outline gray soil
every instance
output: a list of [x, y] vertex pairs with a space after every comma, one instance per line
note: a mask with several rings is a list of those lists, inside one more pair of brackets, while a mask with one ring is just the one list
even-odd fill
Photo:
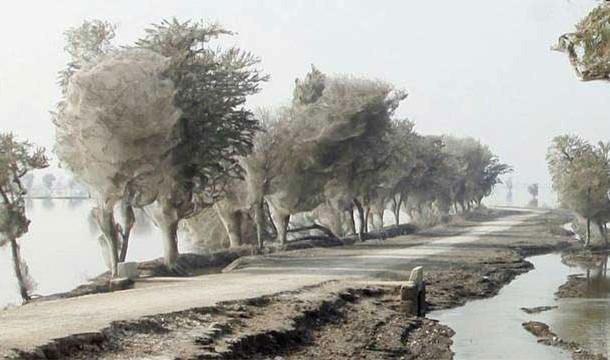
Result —
[[[355, 359], [451, 359], [453, 354], [450, 349], [453, 330], [432, 320], [406, 316], [398, 303], [398, 288], [405, 277], [401, 267], [424, 266], [427, 294], [428, 310], [446, 309], [464, 304], [468, 300], [494, 296], [505, 285], [518, 275], [530, 270], [532, 266], [524, 257], [575, 247], [576, 241], [557, 230], [565, 219], [565, 214], [557, 212], [540, 212], [500, 231], [477, 233], [475, 241], [465, 241], [460, 235], [490, 220], [515, 215], [512, 211], [503, 210], [474, 216], [413, 235], [373, 241], [342, 248], [307, 249], [275, 255], [244, 258], [232, 266], [232, 274], [269, 273], [296, 271], [321, 259], [326, 263], [340, 256], [349, 258], [364, 251], [383, 255], [387, 249], [403, 249], [411, 247], [431, 254], [402, 265], [383, 259], [384, 271], [368, 273], [366, 278], [345, 278], [282, 293], [220, 303], [213, 305], [158, 315], [152, 315], [126, 321], [114, 321], [102, 331], [64, 337], [33, 349], [14, 353], [19, 359], [40, 358], [107, 359], [141, 358], [172, 359]], [[440, 238], [455, 239], [450, 251], [437, 254], [431, 245]], [[345, 262], [332, 264], [334, 271], [340, 271]], [[286, 270], [286, 263], [297, 264], [294, 268]], [[376, 261], [362, 266], [380, 266]]]
[[578, 343], [566, 341], [560, 338], [553, 332], [551, 330], [547, 324], [536, 321], [531, 321], [523, 323], [523, 328], [538, 338], [539, 343], [560, 348], [571, 352], [573, 360], [607, 360], [607, 358], [599, 354], [593, 354], [584, 349]]
[[534, 314], [543, 312], [558, 308], [558, 306], [537, 306], [539, 307], [527, 308], [521, 308], [521, 310], [528, 314]]

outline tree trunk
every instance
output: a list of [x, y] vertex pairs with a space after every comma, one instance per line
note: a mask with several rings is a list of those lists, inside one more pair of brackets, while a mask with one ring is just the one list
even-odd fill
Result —
[[15, 275], [17, 279], [19, 287], [20, 294], [24, 302], [27, 302], [31, 300], [31, 298], [28, 293], [28, 287], [26, 282], [25, 275], [21, 266], [22, 263], [21, 258], [19, 246], [16, 239], [11, 238], [10, 240], [12, 253], [13, 263]]
[[229, 239], [229, 246], [232, 248], [236, 247], [241, 246], [242, 241], [241, 236], [241, 232], [242, 212], [238, 210], [236, 211], [231, 208], [227, 206], [222, 206], [220, 202], [218, 202], [213, 206], [224, 227]]
[[271, 217], [272, 220], [275, 225], [277, 232], [277, 241], [283, 246], [285, 246], [287, 238], [287, 232], [290, 215], [285, 213], [271, 203], [268, 203]]
[[177, 266], [177, 262], [179, 257], [178, 244], [178, 238], [177, 234], [179, 222], [181, 219], [177, 209], [170, 203], [169, 199], [163, 199], [156, 205], [158, 206], [155, 210], [155, 216], [157, 224], [162, 233], [163, 239], [164, 259], [164, 263], [167, 268], [171, 270], [175, 270]]
[[365, 225], [365, 219], [364, 210], [362, 205], [358, 199], [353, 199], [353, 203], [358, 213], [359, 221], [359, 226], [358, 233], [359, 241], [364, 241]]
[[381, 231], [384, 227], [384, 217], [383, 219], [384, 214], [384, 210], [381, 210], [379, 214], [380, 220], [380, 229]]
[[282, 246], [285, 246], [287, 242], [287, 232], [289, 223], [290, 215], [281, 215], [277, 220], [277, 239]]
[[354, 235], [358, 234], [357, 230], [356, 229], [355, 219], [354, 212], [354, 205], [352, 204], [349, 209], [350, 221], [350, 223], [351, 229]]
[[598, 228], [606, 246], [607, 247], [609, 243], [608, 240], [607, 231], [606, 233], [605, 225], [601, 223], [598, 223]]
[[590, 218], [587, 218], [586, 221], [586, 238], [585, 247], [589, 247], [590, 243], [591, 234], [590, 223], [591, 223]]
[[231, 220], [228, 228], [227, 228], [229, 236], [230, 246], [232, 248], [238, 247], [242, 245], [241, 232], [242, 214], [240, 211], [236, 211], [231, 214]]
[[400, 213], [402, 202], [402, 195], [398, 195], [398, 199], [395, 198], [397, 197], [393, 197], [393, 209], [395, 220], [395, 225], [398, 226], [400, 225]]
[[367, 205], [364, 209], [365, 213], [364, 218], [365, 216], [365, 224], [364, 229], [365, 233], [368, 233], [369, 231], [369, 223], [370, 211], [370, 207], [368, 206]]
[[124, 215], [123, 213], [125, 223], [124, 226], [120, 232], [122, 240], [121, 243], [121, 248], [119, 256], [119, 262], [125, 262], [126, 258], [130, 236], [132, 230], [135, 223], [135, 216], [133, 208], [131, 205], [125, 205], [124, 208]]
[[262, 250], [264, 245], [263, 240], [264, 213], [263, 206], [262, 202], [257, 202], [254, 206], [254, 219], [256, 227], [257, 245], [258, 250]]
[[478, 197], [476, 200], [477, 206], [479, 209], [482, 205], [482, 201], [483, 197]]
[[177, 235], [179, 220], [175, 219], [164, 222], [160, 225], [163, 234], [164, 244], [164, 263], [170, 270], [176, 267], [179, 256], [177, 241], [178, 240]]
[[107, 264], [113, 278], [117, 276], [117, 265], [119, 261], [118, 247], [119, 237], [117, 230], [117, 225], [114, 218], [114, 203], [110, 201], [106, 201], [97, 211], [96, 218], [102, 232], [107, 252]]

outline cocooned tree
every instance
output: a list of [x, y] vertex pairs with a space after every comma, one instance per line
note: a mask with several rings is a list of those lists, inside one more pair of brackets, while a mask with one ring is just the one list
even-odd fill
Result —
[[156, 204], [155, 218], [164, 235], [165, 262], [168, 267], [175, 267], [178, 258], [177, 233], [179, 221], [193, 216], [217, 202], [225, 196], [227, 187], [235, 181], [243, 177], [243, 169], [238, 159], [250, 153], [253, 145], [253, 137], [259, 129], [258, 123], [252, 112], [245, 107], [246, 97], [260, 91], [260, 84], [268, 79], [257, 67], [261, 59], [237, 47], [222, 48], [213, 42], [220, 37], [234, 34], [217, 24], [206, 24], [200, 21], [181, 21], [174, 19], [151, 25], [146, 30], [146, 35], [136, 43], [137, 47], [153, 51], [171, 60], [166, 73], [176, 86], [174, 104], [183, 112], [171, 131], [175, 143], [170, 152], [164, 179]]
[[610, 4], [605, 1], [590, 12], [586, 17], [576, 24], [574, 32], [561, 35], [558, 40], [550, 49], [567, 54], [571, 65], [580, 80], [585, 81], [606, 80], [610, 80], [610, 31], [608, 30], [610, 26]]
[[[547, 160], [553, 180], [553, 187], [559, 194], [559, 198], [562, 203], [586, 219], [587, 224], [586, 245], [590, 242], [590, 224], [592, 220], [597, 222], [603, 237], [607, 241], [606, 223], [610, 218], [610, 201], [608, 197], [606, 184], [607, 178], [606, 170], [608, 153], [608, 145], [603, 143], [593, 146], [576, 136], [565, 135], [556, 137], [551, 145], [547, 154]], [[572, 67], [579, 79], [583, 81], [610, 80], [610, 3], [602, 2], [577, 24], [573, 32], [561, 35], [551, 49], [566, 54]]]
[[605, 229], [605, 224], [608, 220], [608, 211], [610, 204], [608, 194], [610, 190], [610, 148], [608, 144], [600, 143], [595, 146], [576, 136], [565, 135], [554, 138], [547, 152], [547, 160], [549, 171], [552, 177], [553, 189], [558, 193], [559, 202], [586, 220], [586, 232], [585, 245], [589, 247], [591, 238], [591, 221], [596, 222], [600, 228], [600, 232], [607, 244], [607, 235]]
[[30, 301], [29, 293], [34, 285], [33, 280], [29, 277], [27, 265], [21, 256], [19, 245], [17, 241], [20, 237], [27, 233], [30, 221], [26, 216], [25, 209], [25, 196], [27, 191], [22, 180], [30, 171], [47, 167], [48, 161], [44, 153], [44, 149], [33, 149], [32, 145], [26, 141], [17, 141], [13, 134], [0, 134], [0, 246], [10, 245], [12, 254], [14, 271], [18, 282], [21, 297], [25, 301]]
[[[95, 217], [103, 234], [101, 241], [112, 276], [116, 275], [118, 262], [120, 258], [119, 248], [121, 228], [117, 223], [114, 213], [116, 204], [122, 199], [128, 199], [128, 204], [142, 206], [155, 200], [162, 179], [158, 176], [167, 160], [167, 155], [174, 144], [170, 133], [182, 113], [174, 105], [174, 83], [164, 75], [169, 65], [168, 59], [152, 51], [140, 49], [123, 49], [100, 56], [96, 61], [82, 66], [71, 75], [67, 83], [64, 101], [60, 104], [54, 120], [56, 128], [56, 152], [63, 166], [67, 167], [79, 181], [88, 185], [96, 202]], [[127, 213], [125, 229], [133, 225], [134, 218]]]
[[[254, 152], [241, 160], [246, 171], [245, 182], [248, 191], [247, 204], [241, 207], [253, 210], [260, 247], [265, 226], [264, 203], [267, 203], [279, 244], [285, 244], [288, 224], [291, 215], [312, 210], [324, 204], [335, 207], [340, 203], [341, 211], [345, 211], [343, 204], [352, 202], [352, 195], [346, 195], [344, 184], [350, 181], [350, 168], [359, 164], [353, 155], [373, 145], [382, 135], [387, 122], [398, 100], [404, 98], [403, 93], [393, 97], [393, 88], [384, 82], [345, 76], [327, 76], [314, 67], [303, 79], [297, 79], [291, 105], [276, 112], [266, 112], [262, 117], [265, 130], [254, 138]], [[226, 216], [224, 222], [233, 221], [230, 216]], [[238, 228], [235, 224], [227, 228]]]

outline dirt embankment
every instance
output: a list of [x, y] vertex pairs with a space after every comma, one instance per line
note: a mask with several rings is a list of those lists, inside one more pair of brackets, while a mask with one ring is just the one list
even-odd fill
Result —
[[[451, 359], [453, 354], [450, 348], [453, 330], [433, 320], [407, 316], [401, 311], [397, 285], [348, 285], [337, 281], [328, 284], [295, 292], [243, 301], [231, 302], [208, 308], [193, 309], [177, 313], [153, 316], [135, 321], [114, 323], [102, 332], [61, 339], [28, 353], [17, 353], [18, 359], [31, 359], [68, 357], [72, 359], [113, 359], [159, 357], [182, 359], [374, 359]], [[470, 299], [490, 297], [516, 276], [530, 269], [532, 265], [524, 260], [495, 258], [485, 263], [464, 264], [461, 268], [426, 271], [428, 310], [448, 308], [461, 305]]]
[[[344, 359], [450, 359], [453, 330], [432, 320], [407, 316], [401, 311], [398, 301], [398, 285], [333, 282], [294, 292], [248, 300], [223, 303], [217, 306], [148, 317], [135, 321], [115, 323], [100, 333], [86, 334], [59, 339], [32, 352], [16, 354], [19, 359], [68, 357], [75, 359], [169, 358], [184, 359], [300, 359], [321, 358]], [[505, 233], [486, 235], [476, 242], [456, 247], [448, 257], [441, 261], [424, 262], [429, 310], [445, 309], [461, 305], [468, 300], [493, 296], [516, 276], [530, 270], [533, 266], [523, 258], [530, 255], [568, 248], [576, 244], [569, 237], [558, 235], [556, 230], [563, 221], [562, 214], [553, 213], [540, 216]], [[470, 219], [423, 232], [412, 241], [422, 241], [428, 236], [451, 235], [458, 234], [495, 214], [489, 214], [481, 218]]]
[[570, 351], [574, 360], [607, 360], [607, 358], [600, 354], [594, 354], [582, 348], [578, 343], [566, 341], [560, 338], [553, 332], [551, 330], [547, 324], [536, 321], [523, 322], [523, 326], [526, 330], [536, 336], [538, 342], [550, 346], [558, 347], [559, 348]]
[[451, 359], [451, 329], [427, 319], [408, 317], [400, 310], [396, 288], [392, 286], [364, 286], [356, 288], [330, 282], [318, 287], [249, 300], [229, 302], [215, 306], [150, 317], [136, 321], [115, 323], [100, 334], [86, 334], [68, 339], [58, 340], [31, 353], [20, 353], [16, 356], [21, 359], [55, 358], [68, 357], [72, 359], [117, 359], [150, 357], [184, 359], [350, 359], [354, 358], [371, 359], [395, 358], [412, 359]]

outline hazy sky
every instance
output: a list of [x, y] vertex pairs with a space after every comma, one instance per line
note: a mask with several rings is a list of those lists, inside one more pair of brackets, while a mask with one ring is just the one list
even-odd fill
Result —
[[488, 143], [501, 158], [516, 167], [515, 181], [548, 183], [544, 154], [551, 137], [564, 132], [576, 133], [592, 140], [609, 139], [610, 123], [606, 118], [610, 84], [577, 82], [565, 56], [550, 51], [549, 47], [561, 33], [566, 32], [595, 4], [593, 0], [521, 0], [499, 1], [479, 0], [309, 1], [115, 0], [4, 1], [0, 17], [0, 131], [10, 130], [48, 147], [52, 147], [53, 129], [48, 113], [60, 96], [55, 74], [67, 62], [63, 49], [62, 30], [92, 18], [106, 19], [119, 24], [117, 42], [128, 43], [141, 36], [146, 25], [171, 17], [216, 20], [239, 34], [226, 44], [239, 44], [262, 58], [264, 70], [271, 74], [272, 79], [252, 101], [252, 105], [271, 106], [284, 102], [290, 97], [294, 78], [305, 74], [313, 62], [326, 73], [351, 73], [385, 79], [409, 91], [410, 95], [398, 113], [414, 120], [421, 133], [469, 135]]

